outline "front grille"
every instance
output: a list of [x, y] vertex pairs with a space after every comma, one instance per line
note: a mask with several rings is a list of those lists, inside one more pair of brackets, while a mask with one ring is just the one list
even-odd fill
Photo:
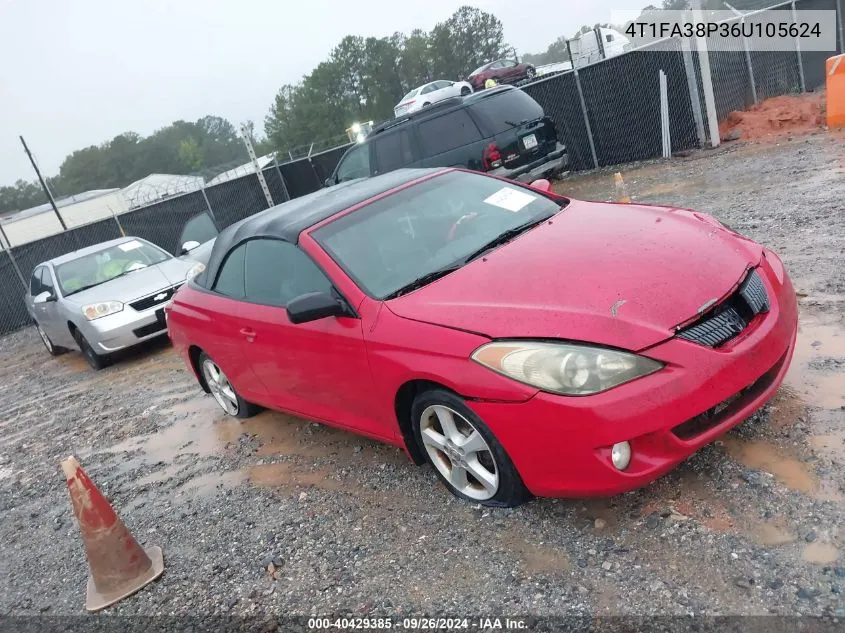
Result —
[[676, 426], [672, 429], [672, 433], [681, 440], [690, 440], [717, 426], [737, 412], [750, 401], [760, 396], [765, 390], [771, 386], [782, 368], [787, 356], [785, 353], [773, 367], [750, 385], [699, 415]]
[[143, 338], [159, 332], [165, 331], [167, 329], [167, 325], [164, 314], [164, 309], [156, 310], [156, 321], [152, 323], [133, 330], [134, 335], [139, 338]]
[[157, 305], [168, 302], [175, 294], [182, 284], [178, 284], [170, 288], [159, 291], [153, 294], [128, 304], [136, 311], [143, 311], [151, 308]]
[[751, 270], [736, 292], [721, 304], [694, 323], [678, 331], [676, 336], [692, 342], [714, 348], [720, 346], [742, 333], [755, 316], [769, 311], [769, 299], [764, 285], [756, 270]]

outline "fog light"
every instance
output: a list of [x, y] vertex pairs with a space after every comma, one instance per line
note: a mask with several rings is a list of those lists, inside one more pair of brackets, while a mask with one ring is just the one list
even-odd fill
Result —
[[627, 468], [630, 462], [631, 454], [630, 444], [626, 441], [615, 444], [612, 446], [611, 455], [611, 460], [614, 466], [619, 470], [623, 470]]

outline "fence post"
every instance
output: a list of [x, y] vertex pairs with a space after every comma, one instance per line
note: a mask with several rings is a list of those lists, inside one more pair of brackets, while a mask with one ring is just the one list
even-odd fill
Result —
[[[217, 219], [211, 206], [205, 190], [205, 185], [199, 187], [207, 207], [209, 213], [215, 225], [217, 225]], [[219, 226], [216, 227], [220, 230]]]
[[[745, 37], [743, 28], [743, 45], [746, 63], [754, 105], [758, 103], [758, 98], [750, 50], [747, 37]], [[743, 16], [740, 20], [740, 26], [744, 28], [745, 20]]]
[[[797, 60], [799, 73], [801, 93], [807, 92], [800, 44], [800, 38], [796, 36], [795, 41]], [[793, 0], [791, 4], [792, 17], [794, 23], [798, 24], [798, 19], [795, 0]]]
[[599, 165], [595, 148], [593, 136], [585, 100], [581, 84], [578, 70], [574, 68], [574, 74], [581, 107], [589, 142], [594, 168], [598, 169]]
[[701, 97], [699, 92], [691, 49], [690, 40], [686, 38], [681, 38], [681, 43], [684, 66], [694, 119], [696, 126], [696, 130], [699, 143], [699, 147], [704, 147], [705, 141], [705, 135], [702, 110], [701, 105]]
[[839, 31], [840, 46], [839, 53], [845, 53], [845, 0], [840, 0], [839, 5], [836, 12]]
[[276, 155], [274, 152], [273, 157], [273, 164], [276, 170], [280, 180], [283, 192], [285, 197], [285, 201], [291, 200], [289, 192], [287, 188], [285, 180], [279, 166]]
[[[706, 38], [696, 36], [696, 49], [698, 53], [699, 64], [702, 80], [708, 125], [708, 132], [711, 147], [715, 148], [719, 146], [721, 141], [718, 126], [718, 119], [715, 104], [715, 99], [709, 55]], [[703, 21], [701, 10], [701, 0], [692, 0], [694, 20], [699, 23]]]
[[569, 58], [570, 63], [573, 69], [575, 68], [575, 62], [572, 56], [570, 40], [566, 40], [567, 51]]
[[241, 128], [243, 141], [247, 149], [249, 157], [253, 165], [258, 180], [268, 204], [268, 208], [275, 206], [274, 202], [271, 195], [262, 171], [259, 165], [249, 134], [247, 126], [242, 123]]

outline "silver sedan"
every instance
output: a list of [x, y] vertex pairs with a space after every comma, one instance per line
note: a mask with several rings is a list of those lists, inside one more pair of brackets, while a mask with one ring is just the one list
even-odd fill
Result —
[[35, 321], [38, 332], [48, 352], [57, 355], [73, 347], [78, 347], [92, 368], [99, 369], [107, 365], [111, 353], [167, 333], [164, 308], [180, 286], [204, 269], [204, 264], [188, 258], [176, 258], [160, 248], [140, 238], [125, 237], [81, 249], [39, 264], [33, 271], [25, 301], [28, 311]]

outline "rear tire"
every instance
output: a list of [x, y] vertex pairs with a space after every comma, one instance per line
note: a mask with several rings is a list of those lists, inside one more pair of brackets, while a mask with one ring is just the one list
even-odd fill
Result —
[[53, 344], [49, 337], [44, 331], [39, 324], [36, 323], [36, 329], [46, 349], [51, 356], [58, 356], [68, 351], [66, 348], [53, 345]]
[[530, 498], [530, 494], [525, 487], [515, 467], [504, 449], [483, 421], [456, 395], [443, 389], [433, 389], [419, 394], [414, 400], [411, 411], [414, 437], [420, 449], [434, 469], [441, 481], [454, 496], [475, 503], [497, 507], [515, 507]]
[[199, 366], [202, 377], [210, 392], [224, 412], [233, 417], [243, 419], [251, 417], [260, 412], [260, 407], [247, 401], [238, 394], [226, 375], [215, 362], [203, 351], [199, 358]]
[[75, 330], [73, 335], [79, 346], [81, 352], [92, 369], [98, 371], [106, 367], [110, 364], [110, 360], [108, 356], [98, 354], [88, 342], [79, 330]]
[[460, 95], [463, 96], [468, 96], [472, 92], [470, 88], [466, 86], [465, 86], [461, 88]]
[[536, 71], [533, 67], [529, 67], [526, 71], [526, 76], [528, 80], [533, 80], [536, 75]]
[[432, 104], [429, 102], [424, 102], [422, 106], [423, 108], [428, 107]]

